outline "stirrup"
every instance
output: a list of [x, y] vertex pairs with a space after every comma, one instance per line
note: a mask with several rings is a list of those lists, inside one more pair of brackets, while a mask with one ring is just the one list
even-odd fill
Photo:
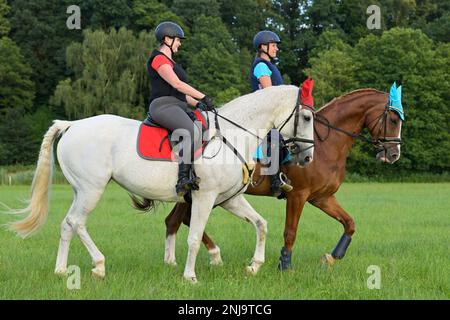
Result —
[[199, 190], [199, 184], [201, 180], [199, 177], [196, 176], [189, 179], [186, 181], [181, 185], [179, 185], [179, 182], [177, 183], [176, 188], [177, 195], [181, 197], [185, 195], [187, 193], [192, 190]]
[[290, 184], [291, 182], [283, 172], [280, 172], [279, 177], [279, 178], [282, 183], [279, 188], [285, 192], [289, 192], [293, 190], [293, 186]]

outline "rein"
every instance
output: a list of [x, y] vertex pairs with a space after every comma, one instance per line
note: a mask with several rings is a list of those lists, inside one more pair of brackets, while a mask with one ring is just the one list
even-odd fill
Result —
[[[380, 124], [377, 136], [371, 139], [366, 137], [361, 134], [356, 134], [345, 130], [335, 126], [329, 123], [329, 120], [325, 117], [316, 113], [314, 120], [322, 124], [330, 129], [343, 133], [350, 137], [354, 139], [358, 139], [362, 141], [373, 145], [377, 149], [382, 149], [386, 150], [385, 144], [388, 143], [402, 144], [401, 138], [393, 137], [386, 137], [387, 125], [387, 121], [388, 112], [392, 109], [387, 102], [385, 109], [381, 115], [377, 117], [368, 124], [368, 126], [377, 120], [377, 122], [370, 130], [374, 129], [377, 124]], [[325, 141], [329, 136], [329, 132], [325, 138], [320, 137], [315, 127], [315, 132], [321, 142]], [[380, 139], [381, 132], [384, 126], [384, 137]]]

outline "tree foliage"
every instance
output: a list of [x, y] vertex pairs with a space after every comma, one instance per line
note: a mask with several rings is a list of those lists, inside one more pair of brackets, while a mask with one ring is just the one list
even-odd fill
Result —
[[30, 110], [32, 106], [34, 95], [34, 85], [32, 81], [30, 81], [31, 70], [30, 66], [26, 64], [25, 60], [21, 54], [20, 50], [12, 40], [6, 37], [0, 38], [0, 115], [5, 109], [19, 107]]
[[7, 3], [6, 0], [0, 0], [0, 38], [4, 36], [8, 36], [10, 29], [10, 25], [9, 21], [6, 17], [10, 10], [10, 8]]
[[[151, 51], [158, 46], [153, 36], [154, 29], [161, 21], [174, 21], [182, 26], [187, 36], [174, 59], [187, 70], [189, 83], [212, 97], [219, 105], [250, 91], [249, 72], [255, 51], [252, 45], [253, 36], [260, 30], [267, 29], [277, 32], [281, 38], [278, 67], [287, 83], [299, 84], [308, 74], [315, 79], [314, 95], [317, 107], [337, 96], [362, 87], [372, 87], [386, 92], [394, 81], [403, 85], [404, 104], [407, 120], [403, 125], [402, 134], [404, 141], [401, 160], [392, 166], [381, 166], [375, 162], [371, 147], [357, 142], [348, 161], [348, 168], [353, 172], [370, 175], [381, 173], [388, 175], [400, 172], [445, 172], [450, 168], [450, 140], [449, 71], [450, 4], [449, 0], [313, 0], [111, 0], [80, 0], [75, 3], [70, 0], [0, 0], [0, 164], [20, 162], [30, 163], [34, 161], [24, 149], [36, 153], [41, 138], [53, 117], [75, 119], [103, 113], [113, 113], [128, 117], [142, 118], [147, 108], [150, 85], [145, 66]], [[67, 7], [73, 4], [81, 6], [81, 30], [67, 30]], [[381, 11], [381, 28], [373, 31], [366, 26], [369, 5], [378, 5]]]
[[[403, 101], [407, 119], [403, 126], [402, 135], [406, 142], [402, 149], [402, 159], [390, 170], [415, 171], [444, 171], [450, 169], [450, 123], [450, 110], [448, 102], [450, 87], [450, 78], [448, 72], [450, 64], [449, 44], [435, 44], [420, 30], [393, 28], [380, 36], [370, 35], [360, 40], [355, 47], [344, 46], [338, 40], [328, 50], [322, 51], [310, 60], [312, 67], [308, 71], [317, 81], [315, 93], [317, 101], [323, 102], [356, 88], [372, 87], [387, 92], [394, 81], [403, 85]], [[358, 144], [349, 163], [349, 169], [367, 174], [376, 174], [379, 170], [371, 156], [371, 146]]]
[[122, 28], [118, 31], [112, 29], [108, 34], [101, 30], [93, 31], [85, 30], [83, 43], [75, 43], [67, 48], [67, 62], [74, 74], [74, 79], [69, 78], [59, 82], [52, 100], [52, 104], [64, 107], [68, 118], [73, 119], [83, 118], [95, 115], [108, 113], [131, 117], [142, 118], [146, 106], [145, 94], [148, 90], [148, 81], [145, 66], [151, 47], [155, 45], [153, 37], [146, 32], [142, 32], [136, 37], [128, 29]]

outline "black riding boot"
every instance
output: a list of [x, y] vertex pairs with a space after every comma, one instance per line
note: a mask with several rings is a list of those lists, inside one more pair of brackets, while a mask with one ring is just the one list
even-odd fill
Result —
[[178, 181], [176, 187], [176, 192], [178, 196], [184, 196], [188, 191], [193, 190], [198, 190], [199, 188], [200, 178], [199, 178], [195, 176], [194, 175], [191, 170], [192, 169], [192, 165], [191, 164], [179, 163]]

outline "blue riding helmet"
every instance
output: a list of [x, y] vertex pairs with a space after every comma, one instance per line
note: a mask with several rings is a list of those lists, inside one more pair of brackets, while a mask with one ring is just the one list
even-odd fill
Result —
[[256, 34], [253, 40], [253, 44], [255, 48], [255, 49], [259, 50], [260, 45], [264, 44], [273, 43], [280, 43], [281, 41], [278, 35], [275, 33], [271, 31], [265, 30], [266, 31], [261, 31]]

